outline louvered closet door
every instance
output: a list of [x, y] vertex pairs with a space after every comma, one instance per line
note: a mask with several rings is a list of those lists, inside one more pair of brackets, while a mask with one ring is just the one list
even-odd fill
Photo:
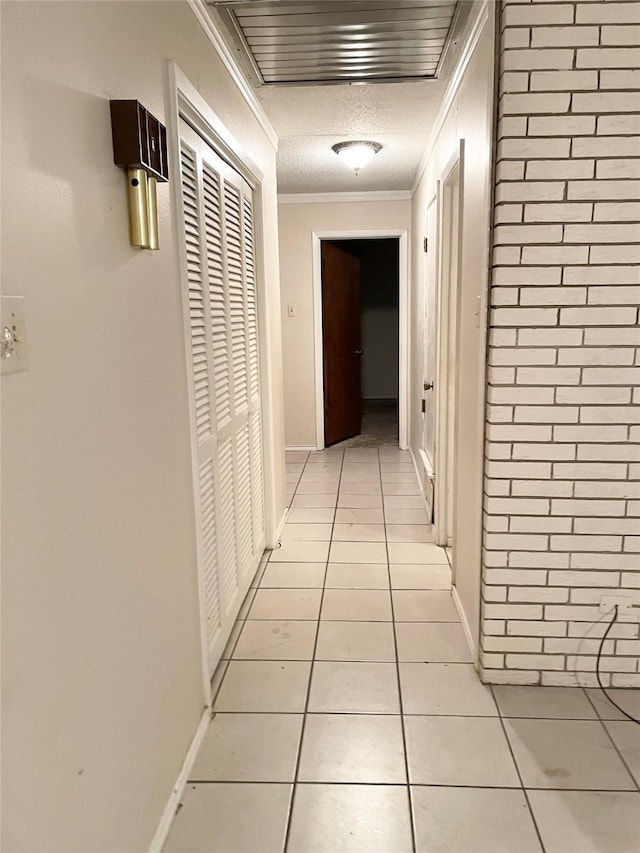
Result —
[[264, 549], [263, 476], [253, 209], [251, 187], [183, 120], [180, 124], [182, 187], [188, 293], [189, 350], [193, 433], [197, 470], [195, 475], [199, 563], [207, 624], [207, 640], [210, 672], [214, 669]]

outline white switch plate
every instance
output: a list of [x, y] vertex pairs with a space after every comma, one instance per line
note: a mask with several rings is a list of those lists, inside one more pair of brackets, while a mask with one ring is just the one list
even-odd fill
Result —
[[287, 309], [287, 313], [288, 317], [296, 318], [296, 305], [294, 304], [289, 304]]
[[[24, 297], [1, 295], [0, 300], [0, 374], [24, 371], [28, 369], [27, 359], [26, 338], [24, 315]], [[5, 329], [9, 330], [14, 342], [11, 352], [11, 357], [7, 357], [4, 342]]]

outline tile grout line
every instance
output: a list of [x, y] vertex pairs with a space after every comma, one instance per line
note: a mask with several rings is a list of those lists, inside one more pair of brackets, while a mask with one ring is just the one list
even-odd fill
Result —
[[[411, 622], [402, 620], [397, 620], [401, 624], [439, 624], [460, 625], [459, 620], [429, 620], [421, 621], [411, 620]], [[340, 622], [363, 622], [381, 624], [389, 624], [394, 620], [388, 619], [363, 619], [359, 620], [349, 619], [326, 619], [323, 621]], [[342, 592], [387, 592], [391, 590], [375, 588], [371, 589], [363, 588], [339, 588], [327, 587], [327, 589]], [[242, 621], [272, 621], [311, 622], [318, 621], [314, 619], [296, 618], [291, 618], [283, 620], [280, 616], [275, 618], [246, 619]], [[321, 589], [318, 587], [288, 587], [281, 590], [274, 588], [262, 588], [265, 589], [274, 589], [274, 591], [283, 591], [287, 592], [296, 590], [311, 591]], [[446, 592], [446, 590], [423, 590], [403, 589], [395, 591], [406, 592]]]
[[624, 720], [614, 720], [606, 721], [602, 719], [594, 703], [584, 688], [581, 688], [587, 700], [592, 706], [597, 717], [597, 721], [601, 724], [605, 732], [606, 736], [611, 743], [614, 749], [632, 780], [637, 791], [640, 791], [640, 783], [630, 768], [621, 750], [618, 746], [610, 732], [605, 722], [624, 722]]
[[[234, 658], [233, 661], [252, 662], [279, 662], [283, 663], [308, 662], [306, 658], [259, 658]], [[392, 663], [394, 662], [387, 659], [373, 659], [369, 658], [361, 659], [331, 659], [321, 658], [319, 662], [326, 663]], [[472, 665], [468, 662], [460, 661], [430, 661], [427, 665], [458, 666], [463, 666], [468, 667]], [[403, 661], [400, 663], [415, 664], [423, 664], [428, 663], [422, 660], [415, 661]], [[525, 717], [513, 719], [538, 719]], [[478, 716], [476, 715], [457, 715], [460, 716]], [[363, 621], [356, 624], [368, 624]], [[375, 623], [378, 624], [392, 624], [390, 623]], [[420, 624], [434, 624], [432, 623], [417, 623]], [[577, 721], [585, 718], [576, 718]], [[546, 719], [558, 719], [556, 718], [543, 718]], [[317, 620], [305, 620], [311, 622]], [[413, 716], [410, 713], [406, 716]], [[437, 716], [447, 716], [445, 715], [434, 715]]]
[[[413, 713], [403, 712], [404, 717], [423, 717], [436, 719], [449, 718], [462, 719], [497, 720], [500, 715], [496, 714], [427, 713]], [[584, 723], [598, 723], [604, 721], [591, 718], [543, 717], [519, 717], [509, 716], [502, 719], [509, 721], [577, 722]], [[378, 711], [308, 711], [308, 715], [358, 715], [374, 717], [385, 716], [401, 716], [400, 712]], [[303, 712], [299, 711], [283, 711], [267, 710], [263, 711], [247, 710], [234, 710], [230, 709], [216, 712], [221, 716], [235, 714], [251, 715], [255, 716], [280, 714], [298, 716]], [[267, 663], [309, 663], [301, 660], [288, 661], [268, 659], [241, 661], [244, 662]], [[320, 660], [320, 663], [353, 663], [394, 664], [389, 661], [330, 661]], [[454, 666], [470, 667], [470, 664], [454, 664], [446, 663], [441, 665], [445, 667]], [[501, 787], [495, 786], [469, 785], [464, 787]], [[609, 790], [601, 788], [592, 788], [587, 790]], [[579, 790], [569, 788], [560, 790]], [[427, 666], [434, 665], [430, 662]], [[536, 786], [527, 786], [531, 788]]]
[[498, 712], [498, 717], [518, 778], [520, 782], [522, 791], [534, 826], [535, 831], [539, 841], [542, 853], [546, 853], [546, 849], [542, 837], [530, 800], [513, 748], [510, 740], [508, 736], [503, 716], [492, 685], [488, 685], [490, 691]]
[[[403, 747], [406, 782], [406, 793], [410, 824], [411, 840], [413, 853], [417, 851], [416, 824], [412, 800], [410, 784], [408, 754], [404, 721], [404, 713], [397, 641], [393, 593], [391, 578], [384, 496], [383, 492], [382, 509], [383, 521], [385, 532], [385, 546], [387, 557], [387, 568], [389, 584], [389, 593], [391, 612], [391, 620], [394, 646], [396, 674], [400, 715], [400, 723]], [[378, 461], [382, 488], [382, 471], [380, 457], [378, 450]]]
[[[469, 785], [434, 783], [415, 783], [410, 787], [436, 789], [476, 790], [517, 792], [521, 790], [520, 786], [503, 786]], [[290, 786], [292, 782], [280, 780], [196, 779], [190, 779], [187, 784], [200, 785], [271, 785]], [[627, 789], [565, 788], [530, 787], [525, 790], [546, 793], [589, 793], [622, 794], [629, 795], [636, 798], [638, 792]], [[328, 786], [350, 786], [400, 788], [408, 788], [403, 783], [375, 781], [371, 782], [336, 781], [327, 783], [312, 781], [299, 781], [296, 785], [301, 786], [323, 785]]]
[[[309, 452], [307, 452], [305, 461], [302, 463], [302, 467], [294, 488], [290, 498], [288, 497], [288, 493], [289, 489], [287, 488], [287, 509], [290, 510], [293, 500], [296, 494], [302, 478], [305, 469], [307, 464], [308, 464]], [[287, 472], [286, 469], [287, 464], [286, 457], [286, 451], [285, 454], [285, 480]], [[288, 480], [286, 484], [288, 488], [289, 485]]]
[[[297, 589], [303, 589], [307, 590], [322, 589], [321, 585], [315, 586], [268, 586], [252, 587], [256, 592], [259, 588], [263, 590], [286, 591]], [[441, 587], [396, 587], [396, 591], [419, 592], [447, 592], [448, 590]], [[341, 587], [327, 586], [327, 589], [363, 591], [383, 591], [387, 589], [386, 587]], [[278, 565], [285, 566], [295, 564], [294, 563], [273, 563], [270, 565]], [[385, 566], [381, 563], [379, 564], [353, 564], [356, 565], [364, 565]], [[420, 567], [420, 564], [399, 564], [403, 566], [416, 566]], [[331, 565], [337, 566], [350, 564], [331, 563]], [[332, 620], [335, 621], [350, 621], [348, 620]], [[420, 622], [420, 620], [411, 620], [415, 622]]]
[[[282, 848], [284, 853], [288, 845], [295, 798], [298, 771], [301, 758], [302, 746], [306, 720], [306, 714], [309, 700], [313, 670], [313, 658], [315, 655], [315, 646], [317, 643], [317, 636], [319, 629], [319, 624], [316, 630], [316, 635], [314, 641], [314, 649], [310, 663], [308, 681], [305, 699], [305, 706], [303, 710], [301, 727], [293, 779], [291, 785], [291, 793], [289, 801], [283, 846]], [[308, 453], [298, 485], [301, 482], [304, 471], [309, 461], [310, 454]], [[324, 578], [320, 599], [320, 609], [318, 615], [318, 622], [324, 594]], [[297, 492], [297, 486], [295, 491], [291, 498], [290, 507], [295, 499]], [[325, 579], [328, 563], [329, 552], [327, 553], [327, 561], [325, 567]]]
[[[253, 593], [250, 604], [247, 609], [245, 615], [235, 620], [231, 634], [235, 629], [237, 624], [241, 626], [240, 627], [235, 638], [234, 638], [227, 658], [221, 658], [218, 666], [224, 661], [226, 661], [225, 673], [221, 679], [216, 691], [215, 695], [212, 699], [212, 712], [215, 700], [222, 686], [229, 664], [234, 660], [233, 656], [239, 640], [244, 628], [250, 610], [258, 588], [252, 585], [259, 573], [261, 580], [268, 562], [268, 558], [264, 565], [261, 560], [250, 586], [243, 600], [239, 613], [241, 612], [248, 597]], [[223, 656], [227, 649], [231, 636], [222, 652]]]
[[[320, 599], [315, 637], [312, 652], [306, 696], [294, 775], [283, 848], [283, 853], [286, 853], [289, 842], [294, 807], [305, 732], [312, 684], [319, 636], [326, 580], [331, 550], [331, 539], [325, 564], [325, 570]], [[340, 475], [338, 479], [338, 490], [336, 494], [336, 509], [337, 505], [344, 462], [344, 454], [343, 452], [340, 467]], [[332, 538], [335, 524], [336, 510], [334, 511], [334, 520], [332, 524]]]
[[[299, 485], [305, 468], [307, 463], [306, 460], [302, 465], [297, 479], [295, 483], [294, 494]], [[288, 464], [293, 464], [285, 462], [285, 475], [289, 473], [286, 469]], [[286, 484], [291, 484], [288, 480]], [[292, 463], [295, 464], [300, 464], [298, 463]]]
[[[247, 620], [247, 615], [240, 619], [236, 619], [231, 633], [232, 634], [239, 622], [241, 626], [230, 648], [228, 657], [221, 657], [210, 680], [211, 690], [210, 723], [218, 713], [215, 709], [215, 704], [222, 688], [227, 675], [229, 667], [233, 659], [234, 652]], [[241, 605], [241, 611], [248, 596], [253, 592], [252, 600], [246, 612], [248, 614], [254, 598], [257, 591], [257, 587], [250, 586]], [[263, 564], [261, 559], [253, 579], [253, 581], [261, 570], [263, 575], [268, 561]], [[227, 648], [229, 643], [229, 639], [222, 652], [223, 656]], [[218, 673], [222, 667], [222, 670], [217, 685]], [[194, 779], [187, 779], [187, 784], [194, 782]]]
[[[248, 621], [254, 621], [248, 619], [250, 611], [271, 558], [273, 550], [269, 550], [269, 555], [264, 561], [264, 555], [269, 549], [265, 549], [250, 585], [244, 598], [239, 613], [243, 610], [247, 598], [251, 595], [251, 602], [246, 610], [245, 615], [235, 621], [232, 633], [238, 623], [240, 627], [230, 649], [227, 658], [221, 658], [211, 680], [212, 686], [216, 679], [218, 668], [224, 663], [224, 668], [216, 688], [211, 697], [211, 720], [216, 714], [215, 703], [222, 688], [231, 663], [235, 660], [241, 661], [252, 659], [234, 658], [235, 651], [241, 636]], [[289, 508], [297, 489], [307, 462], [306, 460], [288, 504]], [[227, 649], [228, 643], [222, 651], [223, 656]]]

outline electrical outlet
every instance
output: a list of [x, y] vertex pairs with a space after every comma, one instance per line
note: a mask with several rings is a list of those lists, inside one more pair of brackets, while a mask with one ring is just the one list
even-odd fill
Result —
[[630, 613], [633, 607], [634, 601], [632, 596], [621, 593], [609, 593], [601, 595], [599, 602], [599, 612], [604, 614], [608, 613], [612, 613], [616, 605], [619, 613]]

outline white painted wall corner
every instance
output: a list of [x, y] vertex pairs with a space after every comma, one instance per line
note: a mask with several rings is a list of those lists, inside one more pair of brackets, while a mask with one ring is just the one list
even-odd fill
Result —
[[478, 647], [472, 633], [462, 604], [455, 586], [452, 586], [452, 597], [460, 618], [466, 641], [470, 649], [474, 666], [478, 667]]

